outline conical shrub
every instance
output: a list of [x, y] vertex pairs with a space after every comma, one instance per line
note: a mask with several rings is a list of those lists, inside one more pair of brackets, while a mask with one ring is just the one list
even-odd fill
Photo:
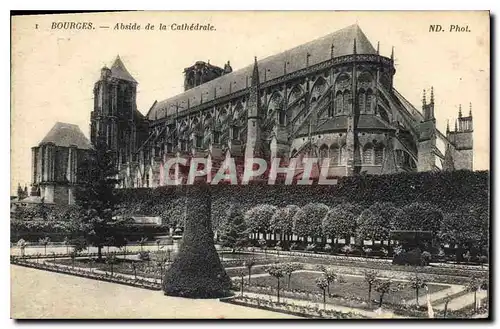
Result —
[[163, 289], [166, 295], [193, 298], [218, 298], [230, 295], [231, 281], [224, 269], [214, 246], [214, 238], [211, 226], [211, 205], [210, 186], [204, 182], [198, 184], [186, 186], [186, 217], [184, 235], [179, 251], [174, 261], [165, 274], [163, 284]]

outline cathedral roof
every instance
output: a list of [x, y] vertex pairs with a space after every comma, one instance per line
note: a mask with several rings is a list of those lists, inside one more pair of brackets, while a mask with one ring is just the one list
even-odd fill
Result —
[[131, 75], [126, 68], [121, 59], [118, 55], [117, 57], [111, 68], [111, 76], [122, 80], [130, 81], [136, 83], [138, 82], [131, 76]]
[[[288, 74], [322, 62], [331, 59], [331, 48], [333, 43], [334, 48], [333, 53], [335, 57], [353, 54], [354, 40], [356, 38], [356, 54], [376, 54], [376, 51], [358, 25], [354, 24], [320, 38], [258, 61], [260, 82], [277, 78], [285, 75], [284, 68], [286, 62], [286, 73]], [[175, 113], [175, 106], [179, 104], [179, 111], [188, 109], [188, 100], [191, 108], [205, 102], [245, 89], [250, 86], [253, 67], [253, 64], [205, 83], [178, 95], [156, 103], [148, 113], [148, 119], [153, 120], [162, 118]]]
[[67, 123], [57, 122], [39, 144], [39, 146], [44, 144], [51, 143], [55, 144], [57, 146], [65, 147], [69, 147], [73, 145], [80, 149], [90, 149], [91, 145], [89, 141], [77, 125]]

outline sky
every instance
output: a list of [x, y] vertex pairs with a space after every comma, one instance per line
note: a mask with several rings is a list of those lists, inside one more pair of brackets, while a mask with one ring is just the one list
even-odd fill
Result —
[[[434, 86], [435, 102], [435, 114], [438, 128], [445, 133], [447, 119], [453, 129], [460, 103], [466, 115], [471, 102], [474, 121], [474, 170], [489, 169], [490, 105], [490, 45], [489, 16], [487, 12], [344, 12], [326, 11], [290, 12], [168, 12], [155, 11], [149, 12], [101, 13], [14, 17], [12, 21], [11, 102], [11, 192], [15, 191], [18, 183], [30, 185], [31, 179], [31, 148], [39, 143], [57, 121], [77, 124], [87, 137], [93, 103], [92, 87], [99, 78], [101, 67], [111, 65], [118, 54], [129, 71], [138, 82], [137, 107], [145, 115], [153, 103], [183, 92], [183, 69], [202, 59], [220, 67], [229, 60], [234, 71], [252, 63], [254, 57], [263, 58], [283, 51], [357, 23], [374, 46], [380, 41], [380, 54], [389, 57], [394, 46], [396, 73], [394, 79], [394, 87], [417, 108], [421, 108], [422, 90]], [[159, 23], [164, 25], [188, 23], [213, 24], [216, 31], [159, 31]], [[94, 30], [52, 30], [52, 22], [93, 22]], [[136, 23], [141, 25], [141, 31], [112, 29], [118, 23]], [[469, 32], [448, 32], [450, 25], [468, 26]], [[428, 32], [431, 24], [441, 24], [446, 32]], [[156, 29], [152, 31], [143, 29], [149, 23], [154, 24]], [[111, 26], [104, 30], [98, 26]]]

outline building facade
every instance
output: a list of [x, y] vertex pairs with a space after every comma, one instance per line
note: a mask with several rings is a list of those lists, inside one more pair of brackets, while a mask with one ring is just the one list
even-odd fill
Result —
[[32, 185], [31, 196], [20, 202], [31, 203], [38, 203], [43, 202], [49, 204], [73, 204], [75, 200], [75, 187], [78, 183], [77, 173], [78, 171], [78, 166], [83, 160], [91, 145], [89, 141], [77, 125], [59, 122], [58, 121], [39, 144], [39, 145], [32, 148]]
[[299, 168], [304, 157], [329, 159], [328, 176], [335, 177], [362, 174], [386, 174], [400, 172], [473, 169], [473, 141], [472, 112], [466, 118], [459, 112], [455, 130], [442, 133], [436, 128], [434, 89], [430, 88], [428, 101], [424, 90], [420, 111], [398, 92], [393, 84], [395, 74], [394, 49], [389, 58], [380, 54], [378, 43], [375, 49], [357, 24], [352, 25], [324, 37], [261, 60], [254, 59], [254, 63], [234, 72], [228, 61], [223, 68], [200, 61], [184, 70], [184, 92], [171, 98], [154, 102], [145, 116], [138, 111], [136, 103], [137, 83], [118, 56], [111, 68], [104, 67], [94, 89], [94, 108], [91, 114], [90, 134], [92, 144], [99, 137], [105, 137], [110, 148], [116, 152], [122, 188], [165, 186], [165, 178], [179, 170], [177, 166], [168, 173], [163, 169], [167, 160], [178, 157], [205, 157], [213, 163], [220, 163], [228, 157], [244, 160], [253, 157], [286, 159], [297, 158]]

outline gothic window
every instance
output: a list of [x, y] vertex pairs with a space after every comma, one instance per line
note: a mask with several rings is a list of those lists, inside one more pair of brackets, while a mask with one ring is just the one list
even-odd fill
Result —
[[232, 131], [232, 139], [235, 140], [239, 139], [239, 127], [237, 126], [233, 126]]
[[335, 107], [336, 111], [335, 111], [337, 114], [342, 112], [343, 110], [343, 96], [341, 91], [337, 91], [335, 101]]
[[218, 144], [220, 144], [220, 132], [218, 131], [214, 131], [213, 134], [213, 143]]
[[328, 146], [324, 144], [320, 147], [319, 152], [319, 153], [321, 160], [322, 161], [327, 158], [328, 158]]
[[375, 153], [374, 151], [375, 157], [375, 165], [382, 165], [384, 154], [384, 149], [383, 145], [377, 145], [375, 148]]
[[280, 125], [285, 125], [286, 123], [286, 113], [283, 109], [279, 110], [278, 116], [278, 120]]
[[379, 106], [378, 109], [379, 112], [381, 117], [384, 121], [389, 122], [389, 118], [387, 113], [383, 108]]
[[372, 109], [373, 95], [373, 91], [370, 89], [369, 88], [366, 92], [366, 103], [365, 112], [367, 113], [371, 113], [373, 112]]
[[351, 94], [349, 90], [345, 90], [343, 94], [343, 112], [347, 114], [350, 113]]
[[326, 88], [326, 83], [324, 79], [323, 78], [319, 78], [314, 85], [311, 91], [311, 104], [313, 104], [317, 101], [319, 100]]
[[347, 162], [347, 152], [346, 145], [344, 145], [340, 150], [340, 163], [341, 165], [345, 165]]
[[172, 153], [173, 151], [173, 146], [171, 142], [169, 142], [169, 144], [168, 142], [166, 146], [167, 148], [167, 153]]
[[196, 146], [197, 148], [201, 148], [202, 146], [203, 141], [203, 137], [201, 135], [197, 135], [195, 138], [196, 142]]
[[371, 143], [367, 143], [363, 149], [363, 154], [362, 161], [363, 159], [363, 164], [373, 164], [373, 158], [374, 154], [373, 147]]
[[365, 112], [365, 103], [366, 97], [364, 89], [361, 89], [357, 92], [359, 93], [358, 98], [358, 106], [360, 114]]

